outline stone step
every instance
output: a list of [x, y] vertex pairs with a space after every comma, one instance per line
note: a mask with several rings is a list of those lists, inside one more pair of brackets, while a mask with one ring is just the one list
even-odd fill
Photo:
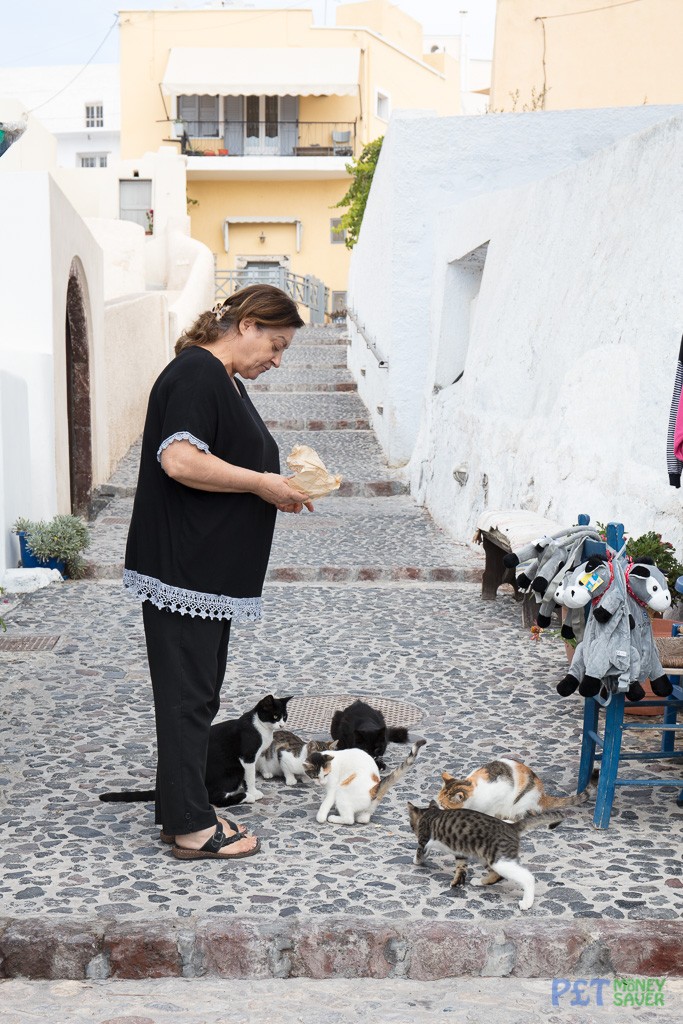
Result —
[[[399, 471], [387, 467], [383, 454], [372, 430], [340, 430], [330, 431], [274, 430], [274, 436], [280, 448], [283, 473], [287, 473], [285, 459], [295, 445], [306, 444], [315, 449], [330, 472], [342, 476], [342, 483], [336, 497], [370, 497], [389, 496], [409, 493], [408, 485], [401, 479]], [[123, 498], [134, 497], [138, 470], [140, 445], [138, 441], [118, 466], [109, 482], [97, 488], [97, 496], [103, 501], [116, 497]]]
[[305, 325], [304, 327], [297, 330], [295, 337], [295, 345], [340, 345], [347, 346], [349, 341], [349, 336], [345, 325], [340, 326], [324, 325], [326, 326], [314, 325]]
[[370, 426], [366, 407], [355, 393], [319, 394], [315, 393], [277, 394], [268, 392], [255, 394], [254, 403], [265, 423], [271, 430], [309, 430], [313, 431], [336, 430], [368, 430]]
[[[297, 516], [279, 513], [274, 538], [267, 579], [271, 581], [306, 582], [352, 582], [357, 583], [413, 581], [427, 583], [478, 582], [481, 578], [483, 559], [481, 554], [453, 541], [435, 525], [427, 513], [405, 495], [376, 498], [328, 498], [317, 502], [315, 513], [304, 512]], [[113, 501], [91, 526], [91, 545], [85, 553], [88, 578], [117, 579], [121, 576], [132, 503], [131, 498], [118, 498]]]
[[296, 366], [308, 369], [314, 369], [320, 367], [327, 369], [347, 369], [347, 359], [346, 350], [339, 347], [327, 345], [299, 344], [296, 340], [287, 351], [283, 359], [282, 368], [288, 369]]
[[[305, 432], [293, 430], [274, 430], [274, 436], [280, 448], [283, 471], [286, 464], [286, 457], [295, 445], [304, 444], [314, 448], [330, 472], [342, 475], [342, 485], [336, 495], [376, 497], [381, 493], [408, 493], [408, 486], [402, 481], [400, 471], [388, 467], [381, 449], [372, 430], [341, 430], [325, 432]], [[374, 490], [358, 489], [359, 484], [371, 484]]]
[[327, 392], [357, 392], [357, 386], [352, 374], [346, 369], [334, 369], [327, 367], [306, 368], [285, 366], [275, 369], [271, 369], [252, 382], [248, 383], [249, 392], [294, 393]]

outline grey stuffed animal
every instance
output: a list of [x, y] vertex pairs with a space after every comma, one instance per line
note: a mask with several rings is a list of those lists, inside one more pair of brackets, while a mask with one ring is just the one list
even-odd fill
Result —
[[671, 597], [666, 577], [654, 564], [639, 560], [628, 564], [625, 574], [628, 595], [629, 611], [632, 623], [632, 678], [642, 682], [649, 677], [654, 695], [661, 697], [668, 697], [672, 691], [671, 681], [664, 673], [653, 636], [651, 623], [647, 608], [659, 612], [667, 611], [671, 604]]
[[608, 613], [607, 622], [602, 622], [596, 617], [594, 608], [588, 618], [582, 642], [577, 646], [569, 671], [557, 686], [557, 692], [562, 696], [568, 696], [578, 688], [583, 697], [595, 697], [602, 687], [626, 691], [630, 699], [637, 700], [643, 696], [642, 688], [632, 688], [631, 665], [631, 637], [625, 576], [619, 558], [613, 561], [614, 579], [599, 601]]

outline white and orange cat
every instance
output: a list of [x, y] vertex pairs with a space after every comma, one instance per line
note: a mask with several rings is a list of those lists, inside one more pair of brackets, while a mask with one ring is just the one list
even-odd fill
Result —
[[443, 809], [455, 809], [466, 808], [479, 811], [507, 821], [517, 821], [528, 815], [584, 803], [588, 799], [589, 790], [569, 796], [553, 796], [546, 794], [542, 781], [526, 764], [511, 758], [500, 758], [477, 769], [464, 778], [455, 778], [447, 772], [442, 773], [443, 785], [437, 797], [438, 802]]
[[[310, 753], [304, 765], [305, 774], [324, 789], [325, 793], [316, 817], [319, 823], [329, 822], [338, 824], [351, 825], [358, 823], [368, 823], [380, 800], [399, 780], [414, 762], [422, 746], [427, 742], [420, 737], [413, 744], [410, 752], [402, 764], [383, 779], [379, 776], [375, 760], [364, 750], [357, 748]], [[337, 814], [329, 814], [335, 805]]]

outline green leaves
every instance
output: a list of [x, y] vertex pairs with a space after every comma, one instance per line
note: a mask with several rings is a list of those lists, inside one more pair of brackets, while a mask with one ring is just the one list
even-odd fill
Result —
[[353, 181], [344, 197], [336, 204], [335, 208], [348, 207], [348, 211], [341, 216], [340, 232], [346, 230], [345, 246], [351, 250], [358, 240], [363, 217], [373, 178], [383, 141], [383, 136], [366, 145], [358, 159], [346, 165], [346, 169], [353, 177]]

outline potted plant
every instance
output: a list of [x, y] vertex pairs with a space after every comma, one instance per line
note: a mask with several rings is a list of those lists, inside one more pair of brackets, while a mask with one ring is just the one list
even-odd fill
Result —
[[154, 213], [153, 209], [148, 209], [146, 212], [146, 226], [145, 235], [152, 235], [154, 230]]
[[[683, 565], [678, 561], [674, 545], [663, 540], [661, 534], [650, 531], [640, 536], [627, 539], [626, 554], [632, 557], [651, 557], [655, 564], [666, 577], [671, 593], [675, 594], [675, 584], [677, 579], [683, 572]], [[637, 703], [625, 706], [625, 713], [640, 716], [657, 716], [663, 713], [662, 707], [646, 707]], [[649, 614], [651, 618], [654, 637], [671, 635], [671, 622]], [[656, 698], [647, 679], [643, 684], [647, 699]]]
[[77, 579], [84, 575], [85, 565], [81, 553], [89, 544], [89, 533], [86, 523], [82, 518], [68, 514], [55, 516], [52, 520], [34, 522], [24, 518], [18, 518], [12, 529], [19, 537], [22, 566], [26, 568], [34, 567], [55, 568], [68, 578]]

